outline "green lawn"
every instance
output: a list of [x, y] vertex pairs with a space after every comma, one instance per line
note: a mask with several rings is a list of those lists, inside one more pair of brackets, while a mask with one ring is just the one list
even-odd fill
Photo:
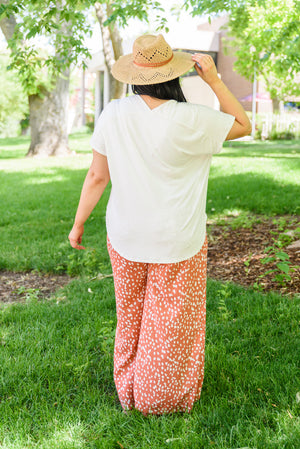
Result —
[[[104, 195], [86, 226], [84, 243], [90, 249], [86, 252], [76, 252], [68, 246], [67, 236], [72, 223], [82, 184], [91, 159], [88, 136], [79, 133], [70, 139], [71, 147], [80, 153], [75, 157], [30, 160], [23, 158], [29, 140], [25, 138], [0, 140], [0, 186], [1, 210], [0, 269], [24, 270], [35, 269], [45, 272], [66, 272], [81, 276], [47, 300], [37, 301], [34, 295], [24, 304], [1, 305], [0, 313], [0, 449], [69, 449], [124, 448], [128, 449], [195, 448], [298, 449], [300, 440], [299, 333], [300, 311], [298, 298], [282, 297], [276, 294], [263, 294], [236, 286], [209, 280], [207, 296], [207, 331], [205, 376], [201, 399], [190, 414], [146, 417], [137, 412], [125, 416], [116, 402], [117, 396], [113, 380], [113, 341], [116, 322], [113, 279], [90, 280], [97, 272], [107, 273], [111, 271], [105, 243], [106, 236], [104, 215], [108, 192]], [[264, 214], [268, 215], [299, 214], [300, 141], [291, 142], [247, 144], [235, 142], [213, 159], [208, 196], [208, 216], [212, 218], [234, 215]]]
[[[65, 271], [74, 253], [68, 244], [67, 237], [73, 221], [83, 181], [91, 160], [89, 137], [83, 134], [76, 134], [70, 140], [70, 147], [79, 152], [76, 157], [41, 159], [24, 159], [29, 139], [0, 139], [0, 165], [1, 225], [0, 269], [36, 270], [59, 272]], [[237, 215], [262, 214], [267, 215], [300, 214], [300, 188], [299, 184], [300, 170], [300, 141], [290, 141], [278, 144], [273, 142], [255, 144], [235, 143], [213, 158], [208, 190], [207, 212], [209, 217], [220, 217], [232, 214]], [[105, 236], [105, 207], [109, 193], [108, 188], [87, 224], [85, 231], [85, 244], [100, 253], [100, 263], [107, 263]]]

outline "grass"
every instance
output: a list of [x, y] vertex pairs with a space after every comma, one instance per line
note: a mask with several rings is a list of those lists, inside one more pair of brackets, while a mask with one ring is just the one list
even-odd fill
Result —
[[243, 143], [234, 142], [226, 145], [226, 149], [213, 159], [208, 188], [208, 206], [207, 211], [209, 215], [227, 215], [233, 213], [252, 213], [270, 215], [296, 214], [300, 216], [300, 206], [299, 202], [300, 190], [299, 180], [300, 172], [300, 141], [287, 141], [282, 143], [275, 142]]
[[[68, 256], [72, 257], [73, 253], [66, 238], [71, 227], [78, 202], [82, 184], [91, 160], [90, 152], [73, 157], [41, 159], [27, 159], [23, 157], [26, 153], [28, 139], [13, 139], [11, 150], [7, 149], [9, 139], [3, 139], [4, 152], [5, 158], [1, 159], [0, 186], [2, 209], [0, 220], [1, 231], [3, 232], [1, 241], [6, 244], [1, 245], [0, 258], [0, 269], [25, 270], [35, 270], [58, 272], [64, 272], [67, 268]], [[110, 192], [106, 191], [86, 226], [87, 246], [105, 254], [105, 206]], [[74, 136], [71, 140], [71, 148], [78, 150], [82, 148], [88, 148], [88, 136], [79, 134]], [[17, 158], [6, 158], [8, 151], [11, 151], [11, 156], [15, 154]], [[108, 262], [106, 254], [104, 258]]]
[[[72, 224], [79, 197], [82, 184], [91, 160], [89, 141], [90, 137], [84, 134], [75, 134], [70, 140], [71, 148], [80, 152], [76, 157], [40, 159], [24, 159], [28, 145], [28, 138], [11, 139], [0, 139], [0, 163], [2, 168], [0, 175], [1, 214], [0, 221], [2, 242], [0, 254], [0, 269], [25, 270], [35, 270], [58, 272], [63, 272], [68, 269], [69, 258], [74, 253], [68, 244], [67, 236]], [[300, 194], [299, 180], [300, 172], [300, 141], [291, 141], [280, 143], [233, 144], [213, 159], [208, 189], [207, 213], [209, 218], [257, 214], [271, 215], [300, 214], [299, 198]], [[105, 247], [105, 208], [109, 193], [108, 188], [86, 225], [85, 234], [85, 244], [99, 253], [100, 262], [107, 266], [108, 260]]]
[[0, 370], [1, 374], [0, 433], [0, 448], [37, 448], [41, 449], [82, 448], [237, 448], [241, 447], [262, 448], [296, 448], [300, 437], [299, 415], [300, 405], [295, 399], [299, 389], [298, 364], [299, 360], [299, 302], [273, 294], [263, 295], [229, 284], [224, 287], [218, 282], [210, 281], [208, 286], [206, 358], [205, 377], [201, 398], [190, 414], [146, 418], [138, 412], [124, 416], [115, 401], [117, 397], [113, 381], [113, 340], [116, 321], [112, 278], [99, 281], [76, 280], [50, 300], [41, 302], [32, 301], [25, 305], [17, 304], [3, 307], [1, 315], [1, 333]]
[[[90, 279], [98, 272], [107, 273], [111, 271], [105, 243], [106, 236], [104, 215], [108, 192], [104, 195], [85, 227], [85, 244], [90, 249], [86, 252], [74, 252], [67, 243], [67, 235], [72, 223], [82, 183], [91, 159], [87, 135], [79, 134], [70, 138], [71, 147], [81, 152], [75, 157], [40, 160], [24, 159], [28, 138], [0, 140], [0, 171], [1, 219], [0, 268], [16, 270], [35, 269], [46, 272], [68, 272], [75, 275], [84, 274], [56, 293], [51, 299], [38, 301], [33, 294], [25, 304], [1, 305], [0, 313], [0, 449], [69, 449], [124, 448], [128, 449], [201, 448], [297, 449], [300, 438], [299, 363], [299, 332], [300, 310], [298, 297], [288, 298], [273, 293], [263, 294], [234, 285], [209, 280], [207, 296], [207, 328], [205, 378], [201, 397], [190, 414], [146, 418], [138, 412], [125, 416], [116, 402], [117, 396], [113, 380], [113, 344], [116, 321], [113, 282], [110, 277], [99, 281]], [[253, 214], [279, 215], [299, 213], [299, 142], [260, 144], [234, 143], [214, 158], [209, 186], [208, 214], [210, 218], [228, 215], [247, 216]]]

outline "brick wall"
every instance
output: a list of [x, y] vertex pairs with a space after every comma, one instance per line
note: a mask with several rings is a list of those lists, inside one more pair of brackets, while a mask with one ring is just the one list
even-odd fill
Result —
[[[227, 55], [225, 47], [227, 47], [225, 39], [227, 40], [226, 34], [226, 30], [219, 31], [220, 41], [220, 50], [218, 54], [217, 65], [217, 69], [221, 76], [221, 78], [230, 90], [236, 97], [236, 98], [240, 99], [249, 95], [252, 94], [252, 83], [248, 80], [240, 75], [234, 70], [233, 66], [236, 59], [232, 54], [233, 50], [229, 51]], [[246, 111], [252, 111], [252, 103], [248, 101], [249, 102], [241, 102]]]

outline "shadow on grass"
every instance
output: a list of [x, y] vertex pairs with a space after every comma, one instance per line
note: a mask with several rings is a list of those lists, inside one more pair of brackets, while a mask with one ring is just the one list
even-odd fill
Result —
[[300, 162], [299, 158], [300, 154], [300, 140], [293, 141], [285, 141], [281, 142], [277, 141], [267, 142], [254, 142], [256, 143], [248, 142], [225, 142], [223, 146], [224, 146], [224, 150], [216, 156], [219, 158], [233, 157], [234, 158], [240, 157], [255, 158], [272, 158], [276, 159], [281, 158], [284, 160], [286, 158], [295, 160]]
[[231, 141], [225, 141], [223, 145], [225, 148], [230, 147], [247, 147], [253, 149], [258, 148], [256, 149], [267, 148], [273, 149], [280, 148], [289, 148], [298, 147], [299, 149], [300, 143], [300, 139], [295, 139], [291, 140], [280, 140], [268, 141], [270, 140], [262, 141], [257, 140], [253, 141], [241, 141], [237, 140]]
[[[0, 159], [20, 159], [26, 157], [30, 144], [30, 137], [26, 136], [19, 136], [21, 137], [7, 138], [0, 138]], [[84, 154], [91, 152], [91, 148], [89, 142], [92, 134], [86, 133], [81, 133], [80, 132], [69, 135], [69, 146], [71, 150], [79, 154], [83, 153]]]
[[247, 151], [243, 149], [243, 153], [239, 152], [238, 153], [234, 151], [230, 152], [228, 151], [220, 153], [217, 157], [224, 158], [242, 158], [240, 157], [249, 158], [258, 158], [263, 159], [263, 158], [276, 160], [280, 159], [284, 162], [285, 160], [292, 161], [300, 166], [300, 149], [297, 157], [296, 151], [293, 153], [287, 150], [269, 151], [264, 151], [260, 152], [260, 150], [255, 151], [251, 151], [251, 153], [247, 153]]
[[[63, 272], [67, 269], [68, 259], [73, 252], [66, 240], [72, 226], [83, 181], [87, 170], [68, 170], [64, 168], [51, 167], [50, 173], [41, 173], [37, 172], [29, 173], [6, 173], [2, 181], [2, 209], [0, 219], [1, 236], [0, 267], [7, 269], [29, 270], [36, 269], [43, 271], [58, 272]], [[300, 194], [300, 187], [293, 184], [283, 184], [276, 181], [271, 177], [250, 173], [225, 176], [212, 176], [209, 180], [208, 192], [207, 213], [209, 217], [243, 213], [252, 213], [266, 215], [300, 214], [299, 198]], [[106, 232], [105, 223], [105, 212], [110, 190], [109, 185], [85, 226], [84, 244], [90, 248], [98, 248], [101, 253], [101, 259], [105, 264], [107, 258], [106, 247], [99, 245], [99, 236], [104, 236]]]
[[30, 142], [30, 138], [27, 136], [19, 136], [21, 137], [9, 138], [0, 138], [0, 159], [20, 159], [26, 156], [26, 154], [29, 148]]
[[[274, 180], [273, 176], [255, 173], [247, 173], [224, 175], [217, 176], [218, 168], [213, 166], [208, 184], [208, 205], [207, 210], [208, 214], [223, 214], [232, 208], [259, 214], [299, 214], [300, 185]], [[26, 212], [26, 205], [30, 205], [29, 209], [38, 208], [41, 204], [45, 209], [50, 202], [52, 206], [56, 205], [59, 210], [67, 201], [69, 210], [70, 201], [76, 207], [81, 189], [87, 170], [83, 169], [78, 170], [64, 168], [50, 167], [37, 172], [23, 173], [24, 172], [6, 173], [2, 176], [6, 186], [5, 193], [5, 199], [8, 211], [14, 204], [14, 208], [21, 207]], [[16, 196], [16, 192], [22, 192], [22, 195]], [[5, 216], [5, 207], [3, 214]]]
[[283, 214], [300, 214], [300, 209], [299, 201], [300, 193], [300, 186], [290, 183], [281, 183], [273, 179], [273, 177], [260, 174], [247, 173], [241, 174], [233, 174], [226, 176], [220, 176], [214, 175], [214, 166], [212, 170], [208, 183], [208, 196], [207, 211], [208, 215], [215, 214], [226, 214], [233, 210], [238, 210], [260, 214], [270, 215], [274, 214], [278, 215]]
[[82, 185], [88, 169], [82, 169], [78, 170], [56, 167], [43, 167], [39, 171], [29, 172], [16, 172], [0, 173], [0, 177], [3, 181], [2, 185], [4, 205], [4, 214], [13, 209], [25, 213], [28, 206], [28, 213], [33, 209], [36, 210], [40, 207], [44, 209], [55, 206], [59, 209], [63, 208], [74, 200], [74, 208], [78, 200]]
[[[67, 236], [71, 229], [78, 202], [83, 181], [87, 171], [86, 169], [68, 169], [64, 167], [43, 166], [33, 171], [0, 173], [2, 208], [0, 218], [1, 236], [0, 267], [7, 269], [37, 270], [56, 272], [63, 272], [66, 268], [67, 258], [72, 253], [67, 244]], [[292, 183], [285, 183], [274, 180], [272, 176], [251, 173], [223, 175], [218, 175], [218, 167], [213, 166], [209, 180], [208, 191], [207, 213], [209, 217], [240, 213], [252, 213], [266, 215], [299, 214], [300, 210], [299, 200], [300, 194], [300, 187]], [[110, 190], [109, 186], [87, 222], [84, 240], [88, 247], [93, 248], [98, 247], [97, 239], [99, 235], [105, 234], [105, 210]]]
[[[64, 272], [72, 261], [68, 260], [74, 252], [69, 243], [67, 237], [72, 227], [81, 189], [87, 170], [67, 170], [63, 168], [51, 168], [51, 174], [42, 174], [38, 172], [30, 173], [6, 173], [1, 180], [2, 210], [0, 216], [1, 239], [0, 248], [0, 269], [23, 270], [31, 270], [35, 269], [48, 272]], [[106, 235], [105, 220], [105, 211], [109, 193], [108, 188], [94, 210], [85, 227], [84, 244], [90, 249], [95, 248], [100, 259], [106, 264], [107, 258], [106, 244], [102, 247], [99, 243], [99, 237]]]
[[26, 136], [20, 136], [18, 137], [12, 137], [4, 138], [0, 138], [0, 148], [8, 147], [12, 147], [25, 144], [30, 143], [30, 137]]

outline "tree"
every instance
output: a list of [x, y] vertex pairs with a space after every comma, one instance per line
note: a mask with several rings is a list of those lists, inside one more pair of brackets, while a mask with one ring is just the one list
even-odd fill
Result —
[[108, 1], [105, 6], [98, 2], [95, 2], [95, 8], [96, 16], [98, 20], [101, 30], [104, 56], [106, 65], [109, 73], [110, 99], [115, 98], [120, 98], [124, 95], [125, 91], [125, 85], [122, 83], [114, 79], [111, 74], [111, 69], [114, 62], [123, 54], [122, 41], [118, 28], [116, 24], [111, 23], [107, 27], [105, 24], [112, 13], [112, 7]]
[[[85, 32], [91, 32], [91, 28], [87, 25], [86, 14], [90, 7], [96, 6], [97, 17], [104, 33], [108, 28], [109, 38], [104, 39], [106, 60], [109, 67], [112, 63], [121, 53], [121, 43], [117, 29], [117, 25], [126, 26], [128, 18], [137, 17], [142, 20], [147, 20], [149, 8], [159, 11], [163, 11], [158, 1], [142, 0], [125, 1], [119, 0], [112, 2], [108, 0], [102, 0], [98, 2], [91, 0], [36, 0], [20, 2], [12, 0], [0, 0], [0, 25], [7, 39], [11, 53], [12, 61], [11, 66], [17, 69], [24, 88], [28, 95], [30, 108], [31, 143], [28, 155], [55, 155], [68, 153], [67, 134], [67, 115], [66, 117], [70, 66], [81, 61], [89, 55], [87, 49], [83, 45]], [[40, 34], [48, 38], [50, 48], [54, 49], [54, 53], [43, 54], [36, 47], [32, 39]], [[120, 83], [111, 83], [113, 97], [119, 96], [122, 90]], [[113, 57], [109, 56], [110, 41], [112, 43]]]
[[272, 100], [283, 100], [288, 96], [300, 94], [300, 86], [296, 76], [300, 71], [300, 38], [299, 34], [300, 22], [300, 2], [292, 0], [265, 0], [264, 7], [256, 3], [243, 11], [245, 17], [242, 27], [238, 13], [231, 16], [229, 24], [231, 34], [235, 37], [237, 49], [236, 53], [237, 59], [235, 66], [238, 72], [247, 77], [256, 71], [264, 80]]
[[246, 0], [239, 2], [232, 0], [211, 2], [207, 0], [200, 2], [193, 0], [188, 0], [184, 3], [186, 8], [190, 8], [193, 15], [206, 13], [210, 14], [225, 12], [229, 12], [229, 30], [235, 44], [237, 60], [234, 66], [239, 73], [249, 79], [253, 79], [254, 69], [259, 76], [265, 80], [267, 90], [269, 90], [272, 100], [283, 99], [288, 95], [299, 95], [300, 87], [297, 81], [297, 75], [300, 71], [300, 39], [299, 35], [300, 21], [300, 2], [296, 0]]
[[[85, 32], [85, 15], [81, 12], [73, 12], [65, 0], [57, 0], [56, 2], [35, 0], [26, 3], [26, 9], [22, 3], [9, 0], [0, 0], [0, 25], [10, 48], [12, 61], [10, 67], [18, 70], [19, 78], [28, 97], [30, 114], [31, 142], [28, 155], [40, 155], [47, 156], [68, 154], [67, 115], [70, 65], [78, 61], [81, 55], [87, 56], [89, 52], [81, 45]], [[41, 52], [32, 41], [34, 37], [42, 33], [47, 40], [49, 52]]]
[[[119, 81], [115, 80], [111, 74], [111, 69], [114, 62], [123, 54], [122, 41], [119, 30], [119, 27], [127, 26], [128, 18], [136, 17], [141, 20], [148, 21], [149, 10], [155, 10], [159, 13], [163, 13], [164, 11], [159, 2], [146, 0], [147, 1], [135, 0], [130, 2], [121, 0], [117, 1], [107, 0], [103, 0], [95, 2], [96, 17], [100, 25], [102, 37], [105, 62], [109, 73], [110, 99], [115, 98], [119, 98], [123, 96], [125, 92], [125, 85]], [[158, 16], [159, 21], [158, 28], [164, 28], [166, 21], [165, 17]]]

